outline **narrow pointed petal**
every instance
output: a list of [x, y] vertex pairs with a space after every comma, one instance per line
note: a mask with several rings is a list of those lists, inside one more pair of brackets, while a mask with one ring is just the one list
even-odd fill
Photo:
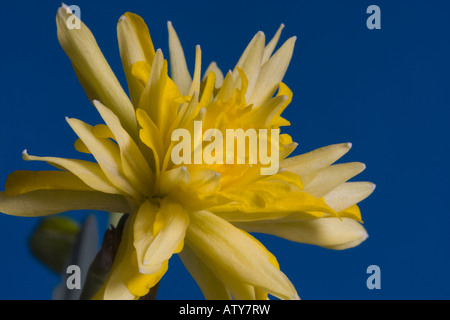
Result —
[[7, 196], [5, 192], [0, 192], [0, 212], [10, 215], [29, 217], [33, 217], [44, 216], [74, 210], [96, 210], [127, 213], [133, 211], [133, 206], [125, 196], [108, 194], [95, 191], [77, 191], [55, 190], [39, 190], [15, 196]]
[[285, 275], [269, 262], [269, 259], [260, 250], [255, 244], [254, 240], [248, 237], [247, 235], [224, 220], [211, 213], [204, 211], [191, 214], [191, 221], [186, 235], [192, 249], [199, 258], [213, 270], [217, 269], [220, 272], [225, 272], [235, 279], [251, 285], [263, 288], [273, 295], [283, 299], [298, 299], [295, 289]]
[[170, 57], [171, 73], [171, 77], [175, 83], [178, 87], [182, 95], [188, 94], [192, 81], [186, 62], [184, 52], [179, 39], [170, 21], [167, 23], [169, 34], [169, 43]]
[[249, 232], [253, 232], [269, 234], [292, 241], [320, 246], [326, 248], [340, 250], [350, 248], [358, 245], [364, 241], [368, 236], [366, 231], [362, 225], [353, 219], [345, 218], [336, 218], [332, 217], [313, 219], [293, 219], [288, 217], [275, 221], [244, 222], [234, 224]]
[[184, 265], [188, 271], [194, 279], [200, 288], [206, 300], [231, 300], [231, 296], [226, 287], [220, 280], [202, 260], [191, 250], [189, 246], [185, 245], [183, 249], [179, 254], [180, 257]]
[[357, 162], [350, 163], [346, 163], [333, 165], [324, 169], [320, 170], [314, 178], [310, 182], [305, 184], [304, 191], [318, 198], [322, 197], [335, 188], [363, 171], [366, 167], [363, 163]]
[[158, 127], [154, 123], [147, 113], [141, 109], [137, 109], [136, 115], [141, 128], [139, 135], [142, 142], [148, 147], [152, 150], [155, 163], [155, 172], [157, 176], [158, 176], [161, 169], [160, 164], [164, 156], [164, 145], [160, 131]]
[[292, 37], [286, 41], [276, 53], [262, 66], [254, 89], [251, 96], [248, 100], [248, 103], [258, 106], [260, 105], [273, 96], [279, 84], [282, 80], [286, 72], [292, 56], [296, 39], [296, 37]]
[[139, 198], [139, 193], [133, 185], [128, 180], [125, 176], [121, 167], [121, 163], [120, 152], [118, 146], [108, 139], [97, 138], [94, 134], [91, 126], [77, 119], [72, 118], [67, 120], [67, 121], [74, 131], [83, 142], [95, 158], [108, 180], [125, 193], [134, 197], [135, 198]]
[[123, 170], [125, 175], [131, 182], [143, 194], [150, 194], [153, 178], [153, 173], [142, 153], [139, 148], [131, 137], [122, 127], [119, 120], [116, 115], [98, 101], [93, 101], [95, 106], [111, 131], [120, 148], [121, 161]]
[[342, 184], [331, 191], [324, 196], [325, 202], [331, 207], [338, 212], [347, 209], [353, 205], [358, 203], [366, 198], [373, 192], [375, 188], [375, 184], [368, 182], [347, 182]]
[[306, 178], [309, 176], [313, 176], [318, 170], [325, 168], [329, 166], [339, 159], [349, 151], [351, 147], [351, 143], [343, 143], [341, 144], [336, 144], [320, 148], [300, 155], [285, 159], [280, 163], [280, 167], [285, 168], [285, 169], [297, 174], [301, 177], [304, 183], [308, 182]]
[[[264, 50], [265, 42], [265, 36], [263, 32], [259, 31], [252, 39], [248, 45], [239, 59], [235, 67], [233, 74], [236, 80], [238, 75], [237, 72], [238, 67], [243, 70], [249, 59], [258, 61], [256, 68], [261, 66], [262, 57], [263, 51], [260, 58], [260, 50]], [[255, 71], [257, 69], [252, 67], [251, 70]], [[253, 63], [249, 63], [249, 67], [254, 64]]]
[[281, 24], [279, 28], [272, 39], [271, 40], [267, 45], [265, 48], [263, 57], [262, 62], [263, 63], [267, 62], [271, 56], [275, 48], [278, 43], [281, 33], [285, 26], [284, 24]]
[[190, 88], [188, 92], [188, 96], [192, 96], [195, 92], [200, 93], [201, 73], [201, 57], [202, 57], [201, 53], [201, 49], [199, 45], [197, 45], [196, 48], [195, 64], [194, 75]]
[[74, 17], [70, 9], [67, 11], [67, 7], [59, 7], [56, 19], [57, 25], [57, 33], [58, 39], [62, 47], [70, 59], [77, 75], [90, 100], [99, 100], [106, 104], [117, 115], [125, 129], [133, 138], [137, 139], [137, 124], [134, 113], [134, 107], [115, 76], [99, 48], [94, 37], [86, 25], [84, 25], [80, 20], [81, 28], [68, 29], [67, 22], [70, 17]]
[[128, 85], [130, 96], [134, 106], [137, 107], [144, 87], [139, 79], [137, 79], [132, 73], [132, 66], [138, 62], [144, 62], [151, 67], [155, 53], [153, 44], [147, 27], [142, 18], [135, 14], [128, 12], [127, 11], [119, 20], [117, 27], [117, 32], [121, 59]]
[[[246, 96], [248, 98], [250, 97], [256, 84], [262, 63], [264, 53], [265, 45], [265, 36], [263, 32], [258, 32], [252, 41], [252, 45], [245, 53], [236, 66], [235, 70], [233, 71], [233, 75], [234, 79], [238, 80], [238, 68], [242, 69], [244, 73], [248, 80], [248, 86]], [[236, 81], [236, 87], [240, 87], [240, 81]]]
[[144, 110], [148, 114], [163, 136], [163, 141], [166, 141], [167, 137], [170, 137], [169, 129], [177, 115], [178, 108], [179, 104], [177, 100], [180, 96], [180, 92], [176, 84], [168, 77], [167, 70], [167, 62], [164, 58], [161, 50], [157, 50], [153, 63], [149, 78], [140, 100], [139, 104], [139, 108]]
[[62, 190], [85, 191], [95, 191], [87, 185], [80, 179], [70, 172], [64, 171], [29, 171], [19, 170], [11, 173], [8, 177], [5, 184], [5, 191], [8, 196], [18, 195], [38, 190]]
[[222, 72], [217, 65], [216, 62], [211, 62], [210, 64], [205, 71], [203, 80], [208, 76], [210, 71], [214, 73], [215, 77], [215, 88], [219, 88], [222, 86], [224, 79], [223, 73]]
[[62, 168], [71, 172], [87, 185], [96, 190], [107, 193], [118, 194], [124, 193], [123, 191], [115, 186], [110, 182], [97, 163], [82, 160], [51, 157], [40, 157], [28, 155], [25, 149], [22, 156], [24, 160], [31, 161], [44, 161], [58, 168]]

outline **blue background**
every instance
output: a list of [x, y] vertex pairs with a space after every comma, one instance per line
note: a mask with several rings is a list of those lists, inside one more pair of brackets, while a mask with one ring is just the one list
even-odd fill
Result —
[[[116, 37], [116, 22], [126, 10], [142, 15], [148, 25], [155, 45], [168, 55], [166, 21], [171, 20], [179, 35], [192, 71], [196, 43], [202, 46], [204, 66], [215, 60], [224, 71], [233, 67], [246, 45], [257, 31], [263, 30], [269, 39], [281, 23], [285, 24], [282, 41], [295, 34], [298, 38], [292, 62], [284, 80], [294, 92], [294, 100], [285, 113], [293, 125], [285, 130], [299, 143], [297, 154], [330, 144], [351, 141], [354, 147], [342, 160], [364, 162], [368, 167], [356, 180], [375, 182], [377, 190], [360, 205], [369, 237], [361, 246], [345, 251], [336, 251], [290, 242], [269, 236], [258, 237], [277, 257], [283, 270], [294, 284], [302, 299], [450, 299], [450, 232], [448, 150], [450, 94], [449, 71], [450, 43], [448, 18], [450, 1], [283, 1], [235, 1], [78, 1], [71, 3], [81, 7], [81, 18], [92, 30], [105, 56], [121, 82], [125, 84]], [[0, 66], [0, 184], [12, 170], [25, 169], [30, 170], [49, 169], [45, 164], [21, 161], [21, 151], [27, 147], [29, 154], [78, 157], [72, 146], [75, 136], [64, 120], [65, 115], [95, 124], [101, 121], [78, 82], [68, 59], [57, 41], [55, 15], [60, 3], [56, 1], [2, 2]], [[28, 237], [40, 219], [0, 216], [0, 299], [50, 299], [52, 290], [59, 282], [58, 276], [44, 267], [30, 255], [27, 245]], [[202, 294], [177, 257], [173, 257], [158, 294], [159, 299], [202, 299]], [[366, 287], [367, 267], [374, 264], [381, 267], [381, 290], [370, 290]], [[381, 7], [381, 30], [368, 30], [366, 9], [371, 3]], [[106, 225], [106, 215], [98, 212], [99, 224]], [[86, 212], [69, 214], [82, 220]]]

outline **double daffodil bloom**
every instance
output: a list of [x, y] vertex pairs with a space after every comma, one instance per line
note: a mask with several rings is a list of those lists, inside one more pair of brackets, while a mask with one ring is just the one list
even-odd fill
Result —
[[[111, 271], [103, 286], [94, 299], [136, 299], [147, 294], [166, 272], [170, 257], [177, 252], [207, 299], [267, 299], [269, 295], [282, 299], [299, 299], [293, 285], [281, 271], [276, 259], [250, 232], [272, 234], [289, 240], [335, 249], [344, 249], [359, 245], [367, 236], [357, 204], [373, 191], [374, 185], [368, 182], [346, 182], [366, 168], [363, 163], [332, 164], [349, 151], [351, 144], [347, 143], [331, 145], [308, 153], [287, 158], [297, 146], [288, 134], [280, 134], [277, 146], [279, 153], [279, 170], [273, 175], [261, 175], [261, 164], [174, 164], [170, 156], [176, 143], [171, 139], [172, 131], [182, 128], [193, 133], [193, 121], [201, 121], [204, 131], [211, 127], [222, 131], [232, 128], [277, 129], [291, 124], [280, 115], [291, 101], [292, 93], [282, 81], [291, 59], [296, 38], [290, 38], [274, 53], [283, 25], [266, 45], [264, 33], [258, 32], [248, 45], [234, 69], [224, 76], [215, 63], [210, 64], [201, 77], [201, 47], [196, 47], [194, 75], [189, 73], [181, 44], [173, 27], [169, 21], [170, 78], [167, 61], [160, 50], [155, 50], [146, 25], [139, 16], [128, 12], [120, 18], [117, 29], [120, 54], [128, 85], [129, 96], [125, 93], [101, 52], [90, 30], [82, 23], [79, 29], [69, 29], [66, 22], [71, 14], [63, 4], [56, 17], [59, 42], [71, 61], [80, 82], [105, 123], [92, 126], [78, 119], [67, 118], [67, 122], [79, 138], [75, 143], [75, 149], [92, 156], [94, 161], [33, 156], [24, 151], [23, 158], [30, 161], [44, 161], [61, 170], [53, 171], [15, 171], [7, 178], [4, 192], [0, 193], [0, 212], [20, 216], [41, 216], [82, 209], [121, 212], [130, 215], [125, 224], [123, 237]], [[206, 147], [203, 142], [193, 141], [193, 153]]]

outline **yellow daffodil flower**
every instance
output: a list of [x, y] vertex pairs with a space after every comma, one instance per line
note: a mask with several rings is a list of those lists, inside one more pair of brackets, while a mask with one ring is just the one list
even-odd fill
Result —
[[[197, 45], [193, 77], [189, 73], [181, 44], [172, 24], [168, 22], [170, 59], [170, 70], [161, 50], [155, 50], [146, 25], [140, 17], [131, 13], [124, 14], [118, 22], [117, 30], [120, 53], [128, 85], [129, 96], [125, 93], [101, 52], [90, 30], [82, 22], [80, 28], [68, 28], [67, 21], [71, 14], [64, 5], [57, 12], [57, 33], [60, 44], [70, 59], [80, 82], [105, 123], [92, 126], [78, 119], [67, 118], [67, 122], [79, 138], [75, 143], [76, 150], [93, 155], [95, 161], [33, 156], [24, 151], [23, 158], [30, 161], [44, 161], [62, 170], [54, 171], [15, 171], [7, 178], [4, 192], [0, 192], [0, 212], [20, 216], [42, 216], [73, 210], [100, 210], [130, 214], [125, 226], [122, 240], [111, 271], [104, 285], [94, 299], [135, 299], [147, 294], [166, 272], [170, 257], [177, 252], [207, 299], [267, 299], [269, 295], [282, 299], [299, 299], [296, 289], [279, 268], [276, 258], [248, 232], [268, 233], [290, 240], [335, 249], [344, 249], [358, 245], [367, 238], [357, 203], [366, 198], [375, 188], [371, 182], [346, 182], [366, 168], [361, 162], [333, 164], [351, 149], [350, 143], [336, 144], [294, 157], [288, 157], [297, 146], [288, 134], [281, 134], [275, 148], [279, 153], [279, 169], [272, 175], [261, 175], [262, 164], [197, 163], [175, 164], [171, 156], [176, 145], [171, 134], [178, 128], [194, 133], [194, 122], [201, 122], [203, 132], [212, 128], [224, 132], [228, 129], [277, 129], [291, 124], [280, 115], [291, 101], [292, 93], [282, 80], [292, 57], [296, 37], [290, 38], [274, 53], [283, 25], [267, 45], [264, 33], [258, 32], [248, 45], [234, 69], [224, 76], [215, 63], [211, 63], [201, 76], [201, 49]], [[193, 154], [207, 148], [207, 144], [193, 137]]]

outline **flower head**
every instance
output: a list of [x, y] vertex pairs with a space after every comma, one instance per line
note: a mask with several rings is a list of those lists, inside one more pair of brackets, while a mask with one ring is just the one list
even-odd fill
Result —
[[[92, 34], [83, 23], [79, 29], [68, 29], [66, 22], [70, 14], [63, 5], [57, 13], [58, 38], [88, 96], [106, 123], [93, 126], [72, 117], [66, 120], [78, 137], [75, 147], [78, 151], [91, 154], [95, 161], [31, 156], [24, 150], [23, 159], [45, 161], [61, 170], [36, 172], [16, 171], [8, 177], [4, 192], [0, 193], [0, 211], [12, 215], [39, 216], [79, 209], [104, 210], [129, 214], [121, 243], [110, 274], [95, 299], [134, 299], [146, 295], [167, 271], [169, 259], [177, 253], [208, 299], [266, 299], [269, 294], [282, 299], [297, 299], [298, 295], [293, 285], [281, 271], [276, 259], [250, 232], [268, 233], [290, 240], [341, 250], [357, 245], [367, 238], [357, 204], [373, 191], [373, 184], [366, 182], [345, 182], [366, 168], [362, 163], [333, 164], [351, 148], [349, 143], [333, 145], [294, 157], [288, 157], [297, 145], [288, 134], [272, 135], [266, 133], [291, 124], [280, 115], [291, 101], [292, 93], [282, 80], [292, 57], [296, 37], [290, 38], [274, 53], [283, 25], [266, 45], [264, 33], [258, 32], [248, 45], [234, 69], [224, 76], [214, 62], [201, 75], [201, 47], [196, 47], [195, 67], [193, 75], [189, 73], [181, 44], [173, 27], [169, 21], [170, 76], [168, 63], [161, 50], [155, 50], [146, 25], [138, 15], [127, 13], [120, 18], [117, 29], [121, 58], [128, 85], [129, 96], [125, 93], [103, 56]], [[268, 162], [269, 153], [276, 166]], [[220, 137], [226, 139], [226, 147]]]

